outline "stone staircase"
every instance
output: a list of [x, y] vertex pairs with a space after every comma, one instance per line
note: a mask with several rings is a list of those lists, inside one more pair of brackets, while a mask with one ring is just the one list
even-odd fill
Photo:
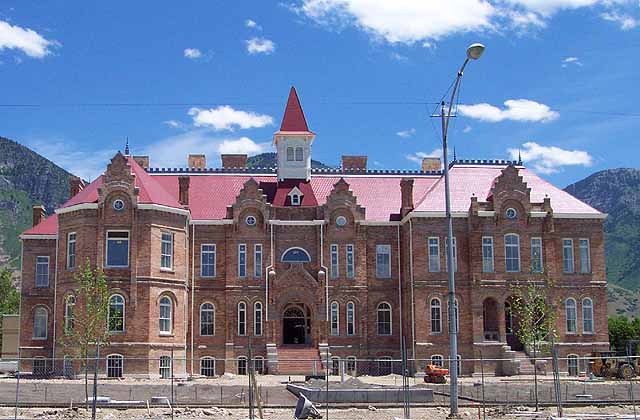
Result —
[[516, 357], [520, 362], [519, 373], [521, 375], [533, 375], [535, 368], [532, 360], [525, 352], [521, 351], [515, 351]]
[[323, 374], [324, 370], [322, 362], [317, 348], [309, 347], [290, 347], [286, 346], [277, 348], [277, 373], [280, 375], [310, 375]]

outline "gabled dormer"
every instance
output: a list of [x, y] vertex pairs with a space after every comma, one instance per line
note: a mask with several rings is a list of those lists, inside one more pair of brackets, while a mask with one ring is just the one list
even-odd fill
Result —
[[275, 133], [273, 142], [276, 148], [277, 156], [277, 165], [278, 181], [283, 181], [287, 179], [297, 179], [310, 180], [311, 172], [311, 145], [316, 135], [309, 130], [307, 124], [296, 90], [292, 86], [289, 96], [281, 125], [280, 130]]
[[293, 187], [291, 191], [287, 194], [290, 200], [291, 205], [294, 206], [300, 206], [302, 202], [303, 194], [300, 189], [297, 188], [299, 187]]

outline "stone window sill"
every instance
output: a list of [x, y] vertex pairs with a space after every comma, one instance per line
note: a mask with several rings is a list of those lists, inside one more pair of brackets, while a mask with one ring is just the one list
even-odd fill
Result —
[[159, 336], [164, 337], [174, 337], [175, 335], [173, 333], [169, 332], [161, 332], [160, 331]]
[[175, 272], [173, 268], [160, 268], [160, 270], [161, 272], [175, 274]]

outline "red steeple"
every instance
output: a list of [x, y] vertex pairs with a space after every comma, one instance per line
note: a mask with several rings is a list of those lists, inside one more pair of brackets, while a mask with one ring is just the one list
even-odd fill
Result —
[[290, 92], [281, 125], [280, 131], [289, 132], [308, 132], [309, 130], [306, 121], [295, 87], [292, 86]]

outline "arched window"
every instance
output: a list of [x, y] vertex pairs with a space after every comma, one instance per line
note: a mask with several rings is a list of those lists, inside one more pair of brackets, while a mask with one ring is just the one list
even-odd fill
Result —
[[291, 248], [286, 250], [282, 256], [282, 262], [289, 263], [307, 263], [311, 261], [310, 256], [307, 251], [301, 248]]
[[583, 328], [583, 333], [587, 333], [590, 334], [594, 332], [593, 311], [593, 303], [591, 298], [584, 298], [582, 301], [582, 306]]
[[246, 334], [246, 304], [243, 302], [239, 302], [237, 308], [237, 334], [241, 336], [247, 335]]
[[350, 301], [348, 301], [346, 307], [346, 311], [347, 331], [347, 335], [355, 335], [356, 331], [355, 314], [355, 306], [354, 302]]
[[516, 234], [507, 234], [504, 236], [505, 258], [505, 272], [520, 272], [520, 247], [519, 236]]
[[200, 359], [200, 374], [207, 377], [212, 377], [216, 375], [216, 362], [215, 358], [207, 356]]
[[247, 358], [244, 356], [239, 356], [237, 360], [237, 374], [240, 375], [246, 375], [247, 373]]
[[206, 302], [200, 305], [200, 336], [213, 336], [215, 333], [215, 308], [213, 304], [208, 302]]
[[48, 310], [44, 307], [40, 306], [35, 309], [34, 314], [33, 339], [47, 339], [48, 335]]
[[254, 372], [258, 374], [264, 374], [265, 372], [264, 358], [262, 356], [258, 356], [254, 358]]
[[289, 161], [294, 161], [294, 148], [292, 147], [287, 147], [286, 152], [286, 160]]
[[262, 334], [262, 303], [258, 301], [254, 303], [254, 335], [259, 336], [263, 335]]
[[159, 328], [160, 334], [170, 334], [172, 330], [172, 302], [171, 298], [167, 296], [162, 296], [159, 302]]
[[73, 330], [75, 318], [74, 319], [75, 296], [69, 295], [65, 301], [65, 317], [64, 321], [65, 333], [69, 333]]
[[331, 303], [331, 307], [330, 311], [331, 315], [331, 327], [330, 331], [331, 335], [339, 335], [339, 304], [335, 301]]
[[430, 303], [431, 315], [431, 333], [437, 334], [442, 332], [442, 320], [441, 303], [440, 299], [436, 298], [432, 298]]
[[171, 358], [168, 356], [161, 356], [159, 362], [159, 373], [161, 378], [163, 379], [167, 379], [171, 378]]
[[298, 161], [303, 161], [303, 148], [301, 147], [296, 147], [295, 152], [295, 160]]
[[377, 310], [377, 329], [378, 335], [391, 335], [392, 331], [392, 323], [391, 306], [388, 302], [383, 302], [378, 305]]
[[576, 302], [574, 298], [570, 298], [565, 301], [566, 323], [566, 333], [577, 333], [577, 323], [576, 319], [577, 317]]
[[124, 332], [125, 328], [125, 303], [124, 298], [120, 295], [115, 295], [110, 296], [109, 301], [108, 322], [109, 332]]
[[443, 367], [444, 365], [444, 359], [442, 355], [432, 355], [431, 358], [431, 364], [432, 364], [436, 366]]
[[336, 356], [332, 356], [334, 357], [331, 357], [331, 366], [330, 375], [337, 376], [335, 375], [340, 375], [340, 358]]
[[574, 354], [567, 356], [567, 367], [568, 375], [571, 376], [578, 376], [579, 374], [579, 356]]
[[113, 354], [107, 356], [106, 363], [107, 377], [112, 378], [119, 378], [123, 376], [123, 363], [124, 359], [122, 355]]
[[356, 376], [357, 368], [357, 360], [355, 356], [348, 356], [346, 359], [346, 370], [347, 374], [354, 376]]

